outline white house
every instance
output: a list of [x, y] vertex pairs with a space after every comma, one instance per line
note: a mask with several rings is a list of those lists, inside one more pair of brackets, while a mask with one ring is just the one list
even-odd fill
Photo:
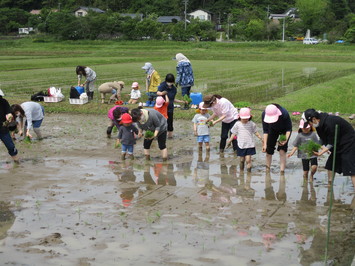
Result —
[[18, 31], [19, 29], [19, 34], [28, 34], [33, 31], [35, 30], [31, 27], [27, 27], [29, 28], [19, 28]]
[[188, 14], [191, 18], [203, 20], [207, 21], [211, 21], [212, 19], [212, 13], [211, 13], [207, 11], [201, 10], [197, 10]]
[[271, 14], [269, 15], [269, 19], [273, 19], [271, 20], [275, 21], [286, 18], [287, 17], [289, 17], [295, 19], [299, 18], [297, 13], [297, 9], [295, 8], [290, 8], [287, 10], [282, 14]]
[[81, 6], [75, 10], [74, 11], [75, 16], [79, 17], [84, 16], [86, 16], [90, 10], [91, 11], [98, 13], [104, 13], [106, 12], [98, 8], [94, 8], [90, 7]]

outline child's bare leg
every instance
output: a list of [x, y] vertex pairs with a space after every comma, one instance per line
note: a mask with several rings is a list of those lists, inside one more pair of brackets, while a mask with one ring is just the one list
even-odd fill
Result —
[[210, 146], [209, 142], [207, 142], [205, 143], [206, 149], [206, 151], [210, 151]]
[[137, 103], [137, 99], [131, 99], [131, 104], [136, 104]]
[[317, 165], [312, 165], [311, 167], [311, 171], [310, 178], [309, 182], [313, 182], [314, 178], [314, 174], [316, 173], [317, 169]]
[[240, 171], [244, 171], [245, 157], [240, 157]]
[[202, 151], [203, 147], [203, 142], [199, 142], [198, 144], [199, 146], [199, 150]]
[[246, 157], [245, 155], [245, 158], [247, 166], [247, 171], [250, 172], [251, 171], [252, 163], [251, 155], [247, 155]]

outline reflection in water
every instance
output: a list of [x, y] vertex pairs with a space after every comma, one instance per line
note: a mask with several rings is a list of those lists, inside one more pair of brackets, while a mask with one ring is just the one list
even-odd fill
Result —
[[277, 193], [276, 192], [276, 196], [277, 200], [285, 202], [287, 198], [285, 189], [286, 185], [285, 176], [284, 174], [280, 174], [279, 187], [279, 189]]
[[[136, 181], [136, 177], [134, 173], [133, 165], [131, 160], [124, 160], [121, 166], [121, 170], [116, 172], [117, 177], [118, 175], [118, 180], [125, 183], [131, 182], [135, 182]], [[122, 187], [121, 190], [120, 198], [122, 199], [122, 205], [125, 207], [129, 207], [132, 203], [133, 198], [134, 200], [134, 195], [140, 187], [136, 186], [134, 187]]]
[[272, 185], [272, 181], [270, 171], [266, 171], [265, 180], [265, 190], [264, 188], [265, 195], [265, 199], [268, 200], [274, 200], [276, 199], [274, 190]]
[[0, 201], [0, 239], [2, 239], [6, 237], [7, 236], [7, 232], [11, 227], [13, 224], [15, 220], [15, 216], [11, 210], [10, 209], [8, 204], [2, 201]]
[[199, 187], [205, 187], [209, 182], [209, 162], [210, 154], [209, 150], [206, 154], [205, 158], [203, 161], [202, 151], [199, 151], [198, 156], [197, 164], [195, 169], [194, 170], [193, 176], [194, 184], [198, 186]]

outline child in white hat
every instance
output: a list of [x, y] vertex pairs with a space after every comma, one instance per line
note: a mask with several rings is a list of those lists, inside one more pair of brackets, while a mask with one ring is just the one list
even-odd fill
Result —
[[202, 151], [203, 147], [203, 143], [205, 143], [206, 149], [206, 151], [210, 151], [210, 144], [209, 146], [210, 138], [210, 130], [207, 121], [210, 116], [208, 113], [208, 109], [203, 107], [204, 102], [199, 103], [199, 113], [195, 115], [193, 119], [192, 118], [193, 125], [194, 135], [197, 136], [197, 140], [199, 147], [199, 151]]

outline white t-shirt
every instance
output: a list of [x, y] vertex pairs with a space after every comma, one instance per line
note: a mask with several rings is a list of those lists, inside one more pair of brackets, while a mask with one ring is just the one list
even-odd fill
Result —
[[132, 100], [133, 99], [137, 99], [141, 97], [141, 93], [140, 90], [138, 90], [132, 89], [130, 95]]
[[192, 120], [193, 123], [196, 123], [197, 127], [197, 132], [198, 136], [209, 135], [209, 128], [206, 122], [210, 115], [206, 113], [207, 114], [196, 114]]

